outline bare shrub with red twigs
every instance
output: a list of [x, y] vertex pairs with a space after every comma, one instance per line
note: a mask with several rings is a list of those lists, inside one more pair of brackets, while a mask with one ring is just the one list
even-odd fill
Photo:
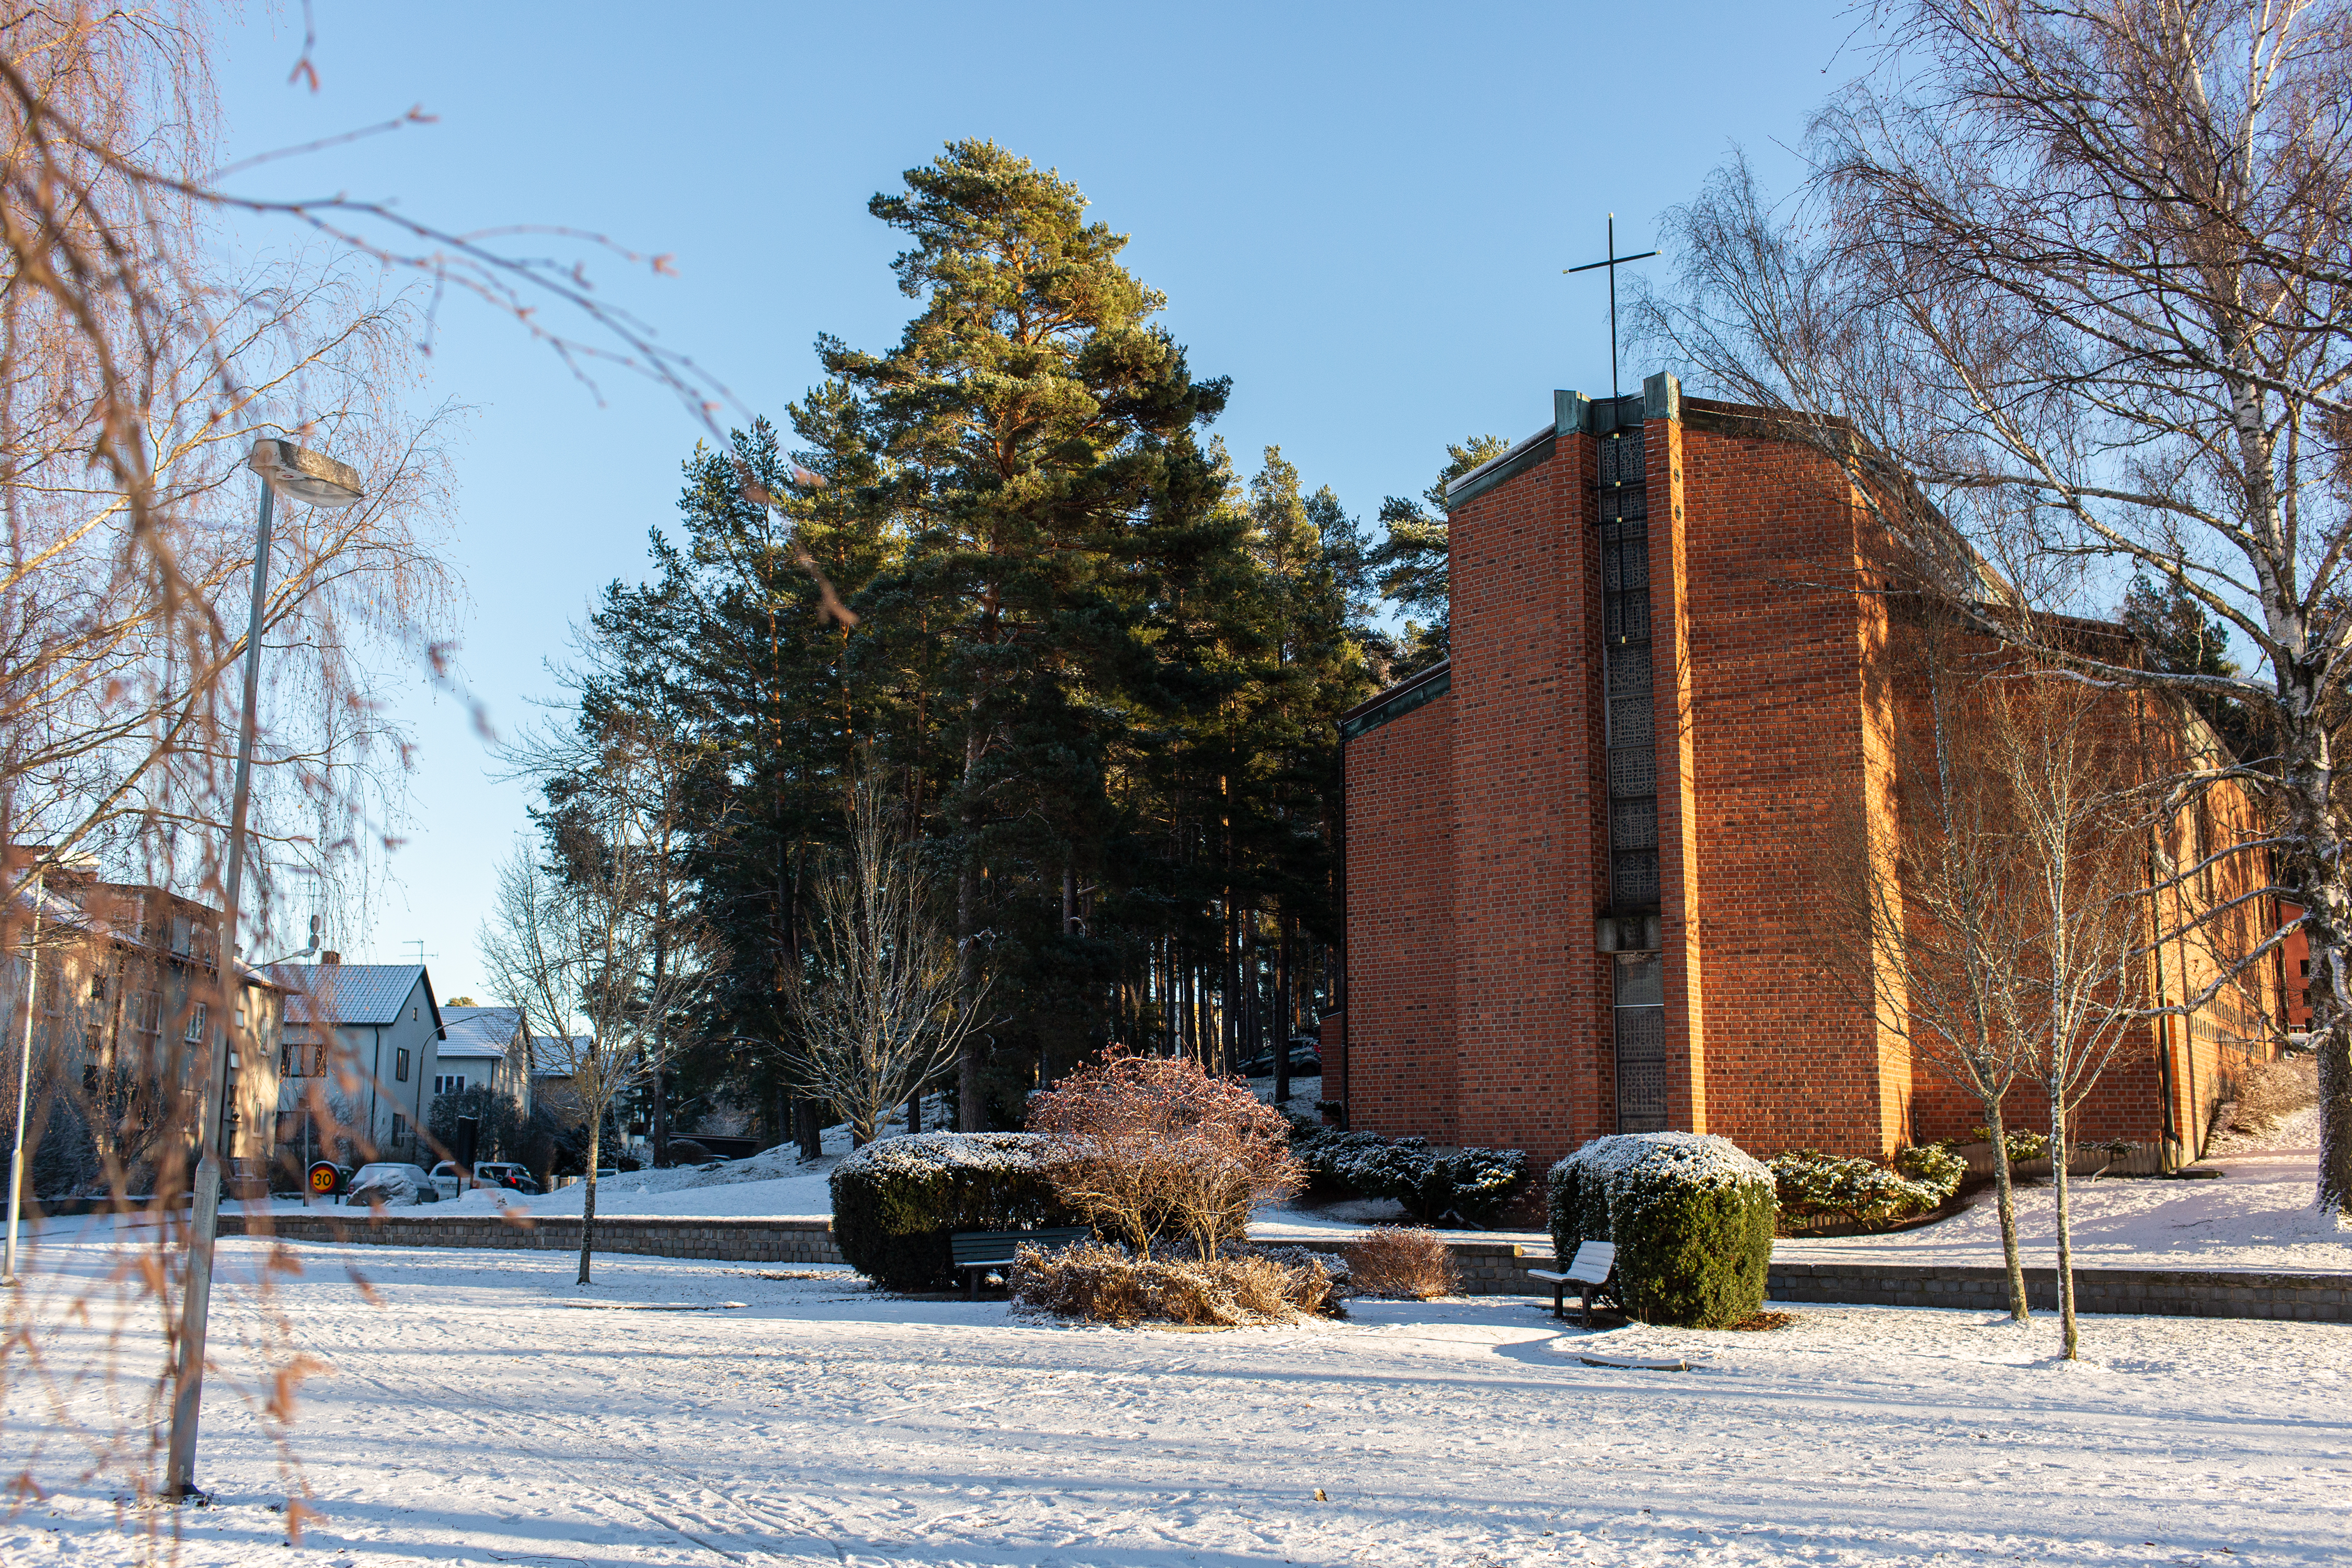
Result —
[[1237, 1079], [1213, 1078], [1193, 1060], [1119, 1054], [1073, 1073], [1034, 1102], [1029, 1130], [1066, 1140], [1071, 1158], [1054, 1165], [1054, 1184], [1062, 1201], [1149, 1258], [1154, 1246], [1182, 1237], [1202, 1258], [1214, 1258], [1244, 1236], [1254, 1205], [1289, 1194], [1304, 1184], [1304, 1172], [1289, 1152], [1287, 1121]]
[[1423, 1226], [1381, 1226], [1373, 1227], [1348, 1248], [1352, 1283], [1360, 1294], [1401, 1300], [1432, 1300], [1457, 1293], [1461, 1282], [1450, 1249], [1433, 1230]]

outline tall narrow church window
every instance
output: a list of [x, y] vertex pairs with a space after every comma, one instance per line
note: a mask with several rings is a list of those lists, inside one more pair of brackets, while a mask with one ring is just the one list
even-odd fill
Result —
[[1610, 901], [1615, 913], [1643, 912], [1657, 907], [1659, 895], [1649, 560], [1641, 398], [1632, 397], [1595, 405], [1597, 429], [1599, 513], [1602, 561], [1604, 713], [1608, 754]]
[[1668, 1125], [1666, 1088], [1663, 960], [1656, 954], [1620, 955], [1614, 965], [1614, 1033], [1618, 1131], [1623, 1132], [1663, 1131]]

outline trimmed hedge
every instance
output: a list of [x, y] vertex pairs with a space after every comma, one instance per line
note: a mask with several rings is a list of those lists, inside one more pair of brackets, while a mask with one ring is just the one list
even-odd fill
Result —
[[948, 1289], [960, 1282], [949, 1245], [953, 1232], [1029, 1228], [1080, 1223], [1055, 1199], [1048, 1173], [1056, 1141], [1038, 1133], [989, 1132], [963, 1134], [929, 1133], [879, 1140], [853, 1152], [832, 1173], [833, 1232], [845, 1259], [861, 1273], [895, 1290]]
[[1390, 1139], [1367, 1131], [1334, 1131], [1293, 1118], [1292, 1152], [1312, 1173], [1343, 1185], [1360, 1196], [1394, 1198], [1418, 1221], [1435, 1224], [1450, 1219], [1480, 1229], [1495, 1224], [1526, 1174], [1527, 1162], [1523, 1151], [1465, 1148], [1449, 1154], [1437, 1153], [1423, 1137]]
[[1936, 1144], [1903, 1150], [1896, 1157], [1897, 1171], [1866, 1159], [1833, 1156], [1805, 1148], [1785, 1152], [1770, 1161], [1782, 1218], [1795, 1224], [1816, 1219], [1838, 1219], [1864, 1226], [1896, 1223], [1937, 1207], [1954, 1194], [1966, 1173], [1966, 1161]]
[[1549, 1194], [1550, 1229], [1559, 1258], [1568, 1260], [1585, 1239], [1614, 1242], [1618, 1286], [1629, 1316], [1644, 1322], [1698, 1328], [1728, 1328], [1761, 1309], [1776, 1226], [1775, 1184], [1772, 1171], [1720, 1137], [1677, 1132], [1613, 1135], [1594, 1140], [1551, 1168]]

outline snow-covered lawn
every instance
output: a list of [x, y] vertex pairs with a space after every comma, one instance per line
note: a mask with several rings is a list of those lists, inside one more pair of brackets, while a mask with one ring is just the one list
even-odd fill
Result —
[[[563, 1256], [304, 1246], [278, 1300], [299, 1346], [330, 1365], [303, 1387], [292, 1475], [223, 1375], [210, 1402], [201, 1470], [221, 1506], [178, 1515], [184, 1563], [377, 1568], [413, 1563], [805, 1564], [1713, 1563], [2341, 1563], [2352, 1516], [2352, 1327], [2096, 1317], [2086, 1321], [2084, 1365], [2053, 1364], [2054, 1322], [2019, 1327], [1975, 1314], [1811, 1307], [1777, 1333], [1563, 1332], [1531, 1299], [1359, 1305], [1350, 1322], [1210, 1334], [1087, 1330], [1016, 1321], [1003, 1304], [891, 1300], [841, 1273], [606, 1257], [584, 1290]], [[105, 1481], [77, 1481], [82, 1449], [12, 1376], [0, 1466], [51, 1490], [0, 1523], [0, 1563], [32, 1565], [122, 1562], [138, 1555]], [[31, 1301], [39, 1346], [62, 1369], [90, 1352], [92, 1331], [65, 1320], [58, 1291], [108, 1267], [104, 1247], [49, 1241]], [[224, 1243], [226, 1297], [215, 1338], [234, 1372], [257, 1320], [238, 1289], [262, 1247]], [[1696, 1354], [1700, 1369], [1675, 1374], [1584, 1366], [1578, 1352]], [[289, 1484], [319, 1510], [299, 1548], [281, 1545]], [[152, 1365], [155, 1348], [135, 1333], [121, 1346], [126, 1371]]]
[[[2212, 1180], [2076, 1180], [2069, 1187], [2074, 1253], [2078, 1267], [2352, 1273], [2352, 1236], [2315, 1208], [2319, 1112], [2313, 1107], [2288, 1118], [2271, 1134], [2220, 1142], [2201, 1164], [2222, 1173]], [[1921, 1229], [1868, 1237], [1779, 1242], [1775, 1258], [1792, 1261], [2000, 1265], [1999, 1220], [1990, 1188], [1961, 1215]], [[2053, 1267], [2055, 1260], [2054, 1188], [2039, 1184], [2017, 1192], [2021, 1242], [2031, 1266]]]

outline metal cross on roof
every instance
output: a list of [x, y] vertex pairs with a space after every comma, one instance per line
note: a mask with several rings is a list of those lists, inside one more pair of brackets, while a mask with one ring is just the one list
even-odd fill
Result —
[[1620, 257], [1614, 252], [1613, 211], [1608, 217], [1608, 255], [1604, 260], [1564, 269], [1564, 274], [1572, 274], [1601, 268], [1608, 268], [1612, 349], [1612, 399], [1619, 395], [1618, 334], [1615, 269], [1617, 266], [1654, 257], [1659, 253], [1654, 249], [1631, 256]]

